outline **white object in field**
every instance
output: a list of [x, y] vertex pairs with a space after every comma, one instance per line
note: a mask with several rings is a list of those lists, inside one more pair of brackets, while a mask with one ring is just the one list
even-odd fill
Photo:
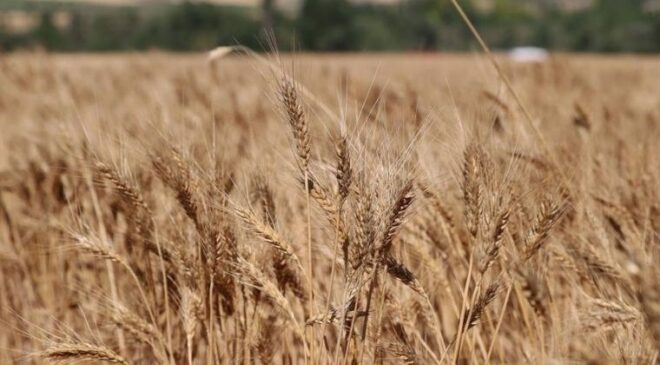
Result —
[[512, 49], [509, 53], [509, 57], [512, 61], [524, 63], [537, 62], [545, 62], [548, 58], [548, 53], [545, 49], [536, 47], [517, 47]]
[[237, 47], [227, 46], [222, 46], [216, 48], [209, 52], [208, 57], [209, 61], [213, 62], [226, 56], [237, 50]]

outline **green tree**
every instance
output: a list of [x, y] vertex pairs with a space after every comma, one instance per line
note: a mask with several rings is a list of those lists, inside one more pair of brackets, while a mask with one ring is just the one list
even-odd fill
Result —
[[305, 0], [298, 18], [298, 30], [300, 39], [303, 47], [312, 50], [335, 50], [342, 51], [354, 49], [354, 41], [357, 35], [353, 26], [353, 15], [352, 17], [353, 6], [346, 0]]
[[42, 14], [39, 24], [32, 35], [36, 43], [49, 49], [58, 49], [63, 47], [65, 42], [64, 38], [53, 22], [53, 14], [48, 11]]

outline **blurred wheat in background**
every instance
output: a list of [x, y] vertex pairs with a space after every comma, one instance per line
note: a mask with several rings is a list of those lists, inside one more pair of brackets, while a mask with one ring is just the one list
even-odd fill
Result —
[[274, 57], [228, 56], [220, 49], [212, 61], [200, 56], [158, 53], [109, 56], [14, 54], [0, 59], [0, 363], [243, 364], [658, 364], [660, 337], [660, 179], [660, 61], [652, 57], [553, 56], [543, 63], [519, 64], [500, 59], [501, 69], [521, 98], [519, 104], [484, 58], [473, 56], [316, 56]]

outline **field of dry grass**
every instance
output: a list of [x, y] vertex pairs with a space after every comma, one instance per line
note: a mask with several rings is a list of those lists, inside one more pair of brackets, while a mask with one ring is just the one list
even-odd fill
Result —
[[476, 55], [301, 55], [268, 60], [279, 65], [271, 68], [252, 56], [227, 57], [210, 62], [206, 57], [154, 53], [98, 56], [14, 54], [0, 60], [0, 363], [243, 364], [658, 364], [660, 346], [660, 147], [660, 58], [557, 55], [544, 64], [514, 64], [499, 60], [521, 101], [517, 101], [488, 62]]

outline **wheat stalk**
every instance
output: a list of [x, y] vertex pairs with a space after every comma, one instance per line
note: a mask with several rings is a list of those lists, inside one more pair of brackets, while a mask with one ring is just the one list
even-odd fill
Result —
[[129, 362], [112, 350], [105, 347], [82, 342], [80, 343], [60, 343], [54, 344], [45, 350], [41, 352], [41, 356], [46, 359], [58, 363], [76, 363], [82, 361], [91, 361], [111, 363], [116, 364], [129, 365]]

